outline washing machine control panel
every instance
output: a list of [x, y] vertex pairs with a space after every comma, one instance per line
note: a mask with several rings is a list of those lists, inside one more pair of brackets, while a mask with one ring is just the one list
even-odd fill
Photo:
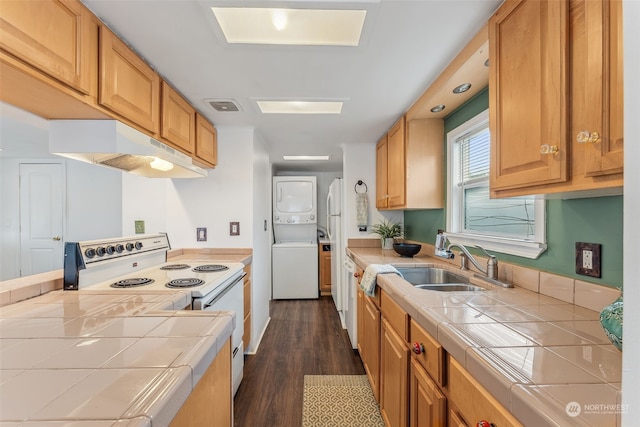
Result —
[[316, 216], [312, 214], [306, 215], [278, 215], [274, 216], [274, 224], [315, 224], [317, 221]]

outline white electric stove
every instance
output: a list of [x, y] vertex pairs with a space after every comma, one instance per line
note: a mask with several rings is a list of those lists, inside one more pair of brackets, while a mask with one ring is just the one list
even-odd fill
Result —
[[190, 294], [192, 310], [223, 311], [232, 311], [236, 313], [235, 326], [232, 334], [234, 394], [237, 390], [242, 378], [243, 367], [244, 297], [242, 278], [245, 276], [243, 263], [213, 263], [209, 260], [195, 258], [176, 262], [167, 262], [167, 251], [171, 248], [166, 234], [156, 234], [97, 240], [65, 243], [64, 282], [64, 290], [113, 291], [129, 293], [138, 293], [147, 290], [165, 290], [169, 291], [182, 290]]

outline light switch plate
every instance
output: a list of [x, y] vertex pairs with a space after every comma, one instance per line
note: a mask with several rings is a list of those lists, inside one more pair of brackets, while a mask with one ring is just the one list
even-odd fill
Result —
[[600, 278], [601, 276], [601, 244], [578, 242], [576, 242], [575, 250], [576, 268], [576, 273], [582, 275]]
[[197, 228], [197, 241], [207, 241], [207, 228], [205, 227], [201, 227]]

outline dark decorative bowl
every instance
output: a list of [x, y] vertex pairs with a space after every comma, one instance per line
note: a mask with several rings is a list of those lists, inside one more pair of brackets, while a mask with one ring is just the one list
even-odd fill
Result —
[[421, 248], [421, 244], [401, 243], [394, 243], [393, 246], [394, 251], [403, 257], [412, 257], [419, 252]]

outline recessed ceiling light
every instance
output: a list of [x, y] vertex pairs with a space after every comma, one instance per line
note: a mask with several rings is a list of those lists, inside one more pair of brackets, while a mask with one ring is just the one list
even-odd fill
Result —
[[283, 155], [283, 159], [285, 160], [292, 161], [326, 161], [330, 159], [330, 156], [326, 155]]
[[435, 106], [429, 110], [432, 112], [435, 113], [443, 111], [445, 109], [445, 105], [440, 104], [440, 105]]
[[453, 89], [453, 93], [459, 94], [467, 91], [471, 88], [471, 84], [469, 83], [465, 83], [463, 84], [462, 84]]
[[342, 101], [266, 101], [256, 101], [262, 113], [267, 114], [341, 114], [343, 103]]
[[262, 8], [236, 7], [211, 7], [213, 12], [228, 43], [280, 44], [289, 45], [320, 45], [343, 46], [358, 46], [362, 31], [367, 10], [345, 10]]

